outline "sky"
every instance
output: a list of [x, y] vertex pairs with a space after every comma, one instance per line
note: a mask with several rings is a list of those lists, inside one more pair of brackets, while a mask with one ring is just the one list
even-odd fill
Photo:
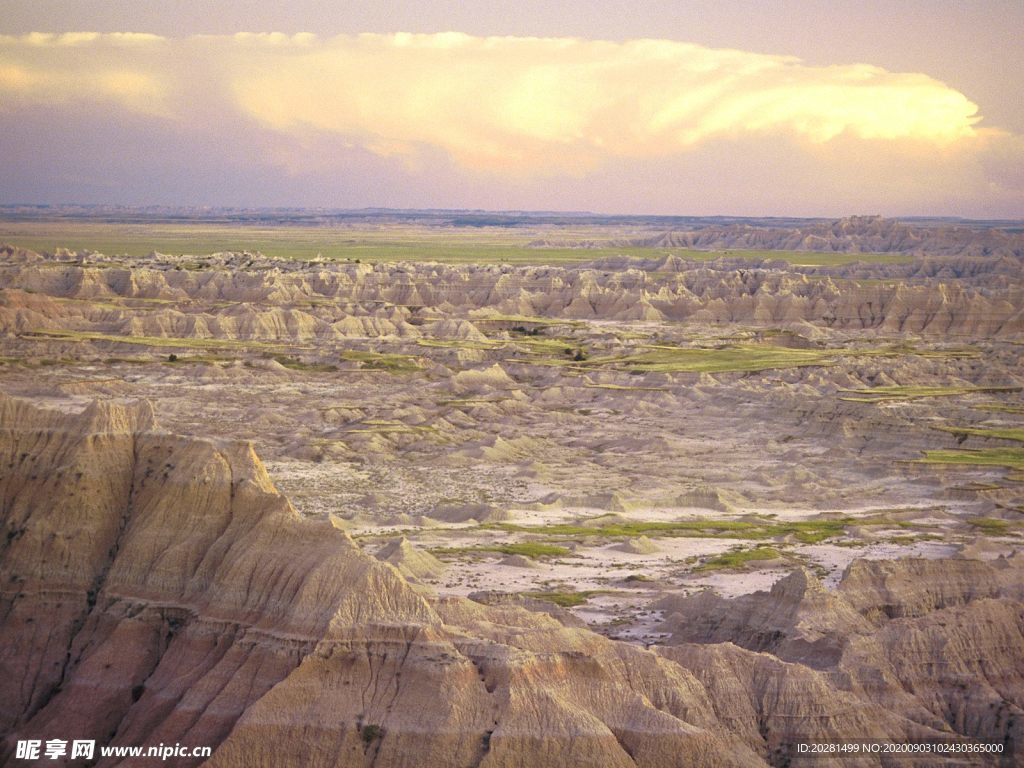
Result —
[[0, 33], [0, 203], [329, 207], [464, 208], [654, 214], [837, 216], [863, 214], [1024, 218], [1024, 102], [1018, 91], [1024, 68], [1024, 4], [1017, 0], [703, 1], [647, 0], [643, 3], [542, 1], [351, 3], [296, 0], [288, 4], [253, 2], [3, 0]]

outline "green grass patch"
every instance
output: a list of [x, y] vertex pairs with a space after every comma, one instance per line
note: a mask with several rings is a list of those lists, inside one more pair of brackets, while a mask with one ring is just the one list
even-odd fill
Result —
[[[170, 365], [197, 364], [202, 365], [209, 365], [224, 364], [232, 362], [237, 358], [211, 355], [183, 355], [181, 356], [173, 354], [161, 362]], [[139, 359], [135, 360], [128, 360], [120, 359], [119, 362], [154, 362]], [[115, 359], [111, 358], [107, 362]]]
[[[124, 364], [137, 365], [147, 365], [159, 362], [170, 364], [170, 360], [157, 361], [148, 357], [107, 357], [102, 361], [108, 365]], [[189, 358], [179, 357], [177, 362], [182, 361], [187, 362]]]
[[982, 393], [996, 393], [1017, 392], [1021, 391], [1022, 387], [986, 387], [964, 386], [885, 386], [866, 389], [845, 389], [840, 391], [856, 395], [852, 397], [840, 397], [841, 400], [853, 402], [877, 403], [901, 400], [912, 400], [924, 398], [961, 396]]
[[97, 342], [107, 342], [159, 348], [188, 349], [239, 350], [269, 351], [280, 350], [289, 346], [285, 344], [244, 340], [138, 336], [127, 336], [81, 331], [47, 330], [43, 331], [26, 331], [20, 335], [27, 339], [43, 339], [76, 342], [92, 341]]
[[775, 529], [780, 531], [781, 535], [792, 535], [797, 541], [807, 544], [819, 543], [828, 539], [843, 535], [847, 524], [853, 524], [854, 520], [848, 518], [843, 521], [798, 521], [778, 524]]
[[505, 326], [519, 327], [529, 333], [551, 326], [559, 326], [582, 327], [586, 325], [585, 321], [570, 319], [563, 319], [537, 316], [517, 315], [511, 315], [489, 312], [478, 316], [473, 316], [469, 318], [473, 324], [477, 326], [496, 323]]
[[535, 526], [525, 526], [509, 523], [487, 523], [482, 528], [503, 530], [509, 533], [524, 533], [567, 538], [596, 537], [612, 539], [634, 538], [640, 536], [661, 537], [764, 539], [790, 535], [802, 543], [815, 543], [842, 535], [849, 524], [888, 524], [888, 521], [867, 522], [848, 517], [825, 520], [791, 521], [762, 521], [707, 519], [680, 521], [619, 521], [600, 523], [600, 517], [589, 521], [570, 523], [557, 523]]
[[941, 541], [943, 537], [933, 534], [920, 534], [916, 535], [899, 535], [890, 537], [885, 539], [885, 543], [905, 546], [921, 542], [934, 541]]
[[942, 465], [963, 465], [1004, 467], [1015, 470], [1024, 470], [1024, 448], [1013, 448], [966, 449], [950, 449], [925, 451], [924, 458], [920, 459], [915, 463]]
[[1024, 415], [1024, 406], [1020, 405], [1016, 405], [999, 403], [981, 403], [972, 407], [978, 410], [1019, 415]]
[[782, 557], [782, 553], [775, 547], [759, 546], [749, 549], [740, 549], [727, 552], [707, 560], [694, 570], [701, 572], [736, 569], [742, 568], [751, 563], [774, 560]]
[[1020, 442], [1024, 442], [1024, 428], [978, 428], [939, 426], [934, 428], [940, 431], [947, 432], [956, 435], [972, 436], [986, 438], [992, 438]]
[[618, 358], [595, 358], [577, 363], [582, 367], [596, 367], [607, 366], [624, 369], [636, 373], [664, 373], [687, 372], [713, 373], [730, 372], [753, 372], [783, 368], [830, 365], [834, 362], [835, 352], [820, 350], [797, 350], [749, 345], [738, 345], [715, 349], [664, 347], [650, 348], [645, 352]]
[[1008, 521], [1000, 519], [987, 517], [975, 517], [967, 520], [970, 525], [989, 535], [1008, 535], [1011, 531], [1011, 525]]
[[537, 355], [564, 355], [569, 348], [574, 354], [578, 348], [574, 343], [560, 338], [529, 336], [518, 336], [511, 340], [510, 344], [519, 351]]
[[539, 558], [565, 556], [571, 554], [571, 550], [565, 547], [556, 545], [537, 542], [518, 542], [498, 545], [491, 545], [492, 550], [508, 555], [522, 555], [534, 559]]
[[713, 535], [732, 534], [736, 536], [754, 535], [762, 527], [752, 522], [729, 520], [703, 520], [672, 522], [656, 521], [628, 521], [604, 523], [595, 522], [601, 518], [596, 518], [592, 521], [569, 523], [553, 523], [535, 526], [526, 526], [510, 523], [488, 523], [485, 527], [503, 530], [511, 533], [515, 532], [567, 537], [589, 536], [611, 538], [637, 537], [642, 535], [669, 536], [689, 536], [705, 534]]
[[969, 483], [953, 487], [949, 490], [975, 492], [992, 491], [1001, 489], [1005, 486], [995, 483]]
[[[0, 222], [0, 240], [38, 251], [53, 251], [59, 247], [117, 255], [144, 256], [154, 251], [174, 255], [200, 255], [226, 251], [257, 251], [276, 259], [382, 262], [409, 261], [434, 261], [452, 264], [504, 264], [541, 265], [573, 264], [614, 256], [652, 259], [672, 254], [691, 261], [707, 261], [722, 257], [752, 260], [782, 260], [799, 266], [837, 266], [860, 261], [882, 264], [910, 263], [914, 258], [903, 253], [845, 253], [759, 250], [700, 251], [677, 248], [614, 245], [608, 239], [607, 229], [586, 227], [576, 232], [560, 229], [553, 237], [597, 242], [597, 248], [551, 247], [528, 247], [533, 240], [553, 236], [542, 228], [495, 226], [475, 228], [456, 228], [398, 224], [383, 228], [322, 225], [310, 221], [297, 224], [262, 222], [251, 223], [202, 221], [162, 222], [94, 222], [54, 221], [46, 222]], [[184, 268], [202, 268], [202, 262], [193, 258], [183, 259]]]
[[656, 391], [660, 392], [669, 391], [664, 387], [653, 387], [633, 386], [614, 384], [599, 384], [586, 380], [583, 387], [619, 391]]
[[567, 608], [576, 607], [585, 604], [593, 596], [601, 592], [597, 590], [592, 590], [588, 591], [533, 591], [524, 593], [526, 596], [552, 603], [561, 607]]
[[431, 548], [430, 553], [437, 555], [457, 555], [493, 552], [508, 555], [521, 555], [533, 559], [566, 556], [571, 554], [571, 550], [562, 546], [538, 542], [514, 542], [516, 543], [482, 545], [466, 547], [447, 547]]
[[904, 342], [887, 346], [874, 351], [878, 356], [890, 356], [911, 355], [931, 359], [969, 359], [982, 357], [982, 353], [977, 349], [968, 347], [943, 349], [923, 348]]
[[341, 359], [345, 361], [357, 362], [361, 369], [385, 371], [391, 373], [410, 373], [420, 370], [420, 364], [415, 356], [403, 354], [385, 353], [379, 353], [371, 351], [357, 350], [346, 350], [341, 353]]
[[[609, 368], [628, 371], [633, 374], [686, 372], [705, 373], [757, 372], [768, 370], [812, 366], [832, 366], [842, 357], [884, 357], [910, 354], [927, 356], [929, 352], [900, 347], [888, 347], [873, 349], [828, 349], [816, 348], [806, 349], [760, 344], [736, 343], [712, 348], [648, 345], [640, 352], [631, 355], [594, 357], [583, 360], [568, 359], [552, 360], [546, 364], [576, 367], [581, 370], [597, 368]], [[942, 356], [976, 354], [972, 352], [943, 352]], [[979, 389], [977, 391], [1010, 391], [996, 388]]]

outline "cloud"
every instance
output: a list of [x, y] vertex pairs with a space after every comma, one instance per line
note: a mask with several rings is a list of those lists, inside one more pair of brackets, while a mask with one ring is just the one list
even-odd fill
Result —
[[34, 33], [18, 38], [0, 35], [0, 113], [31, 104], [63, 104], [113, 102], [135, 112], [169, 117], [172, 109], [167, 102], [168, 86], [177, 78], [163, 60], [154, 60], [153, 54], [168, 41], [155, 35], [131, 33], [77, 33], [53, 34]]
[[1024, 139], [981, 122], [978, 108], [965, 95], [924, 74], [891, 72], [870, 65], [812, 66], [798, 59], [653, 39], [620, 43], [569, 38], [475, 37], [457, 33], [341, 36], [327, 39], [308, 34], [244, 34], [174, 39], [135, 34], [65, 33], [0, 38], [0, 171], [7, 181], [0, 196], [10, 201], [198, 202], [202, 204], [535, 208], [641, 212], [840, 215], [855, 211], [1012, 217], [1024, 209]]
[[978, 108], [963, 94], [924, 74], [890, 72], [870, 65], [811, 66], [798, 59], [659, 40], [640, 40], [621, 43], [565, 38], [474, 37], [457, 33], [342, 36], [323, 40], [312, 35], [254, 34], [167, 39], [150, 35], [72, 33], [0, 38], [0, 111], [29, 103], [114, 102], [134, 112], [184, 120], [203, 119], [227, 124], [255, 124], [286, 142], [321, 144], [324, 137], [380, 156], [401, 158], [411, 163], [440, 151], [462, 168], [513, 177], [580, 175], [612, 162], [668, 158], [698, 151], [710, 142], [780, 135], [812, 146], [844, 141], [915, 143], [944, 149], [978, 137]]
[[480, 38], [451, 33], [442, 35], [363, 35], [289, 46], [259, 38], [237, 39], [230, 57], [248, 64], [230, 83], [240, 108], [267, 126], [282, 133], [324, 132], [341, 136], [382, 155], [416, 153], [418, 144], [441, 148], [460, 165], [474, 169], [523, 173], [583, 171], [613, 157], [650, 158], [688, 152], [709, 139], [778, 132], [799, 136], [811, 142], [826, 142], [844, 134], [871, 140], [913, 139], [943, 145], [974, 135], [978, 108], [963, 95], [922, 74], [894, 74], [871, 66], [811, 67], [794, 58], [706, 48], [690, 44], [650, 40], [616, 43], [570, 39]]

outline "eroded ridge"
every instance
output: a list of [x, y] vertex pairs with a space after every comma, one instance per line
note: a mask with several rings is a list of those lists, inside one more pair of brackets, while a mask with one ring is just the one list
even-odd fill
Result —
[[712, 261], [687, 259], [684, 254], [658, 253], [647, 258], [612, 256], [560, 266], [459, 265], [434, 262], [368, 263], [273, 259], [250, 253], [224, 253], [202, 256], [107, 257], [101, 254], [61, 251], [45, 255], [7, 245], [0, 249], [0, 268], [8, 291], [0, 308], [0, 331], [72, 331], [158, 337], [306, 342], [368, 337], [413, 338], [439, 336], [478, 341], [499, 318], [621, 321], [813, 325], [828, 329], [993, 337], [1020, 334], [1024, 328], [1024, 297], [1019, 278], [1024, 257], [1019, 251], [949, 256], [920, 255], [904, 265], [861, 262], [831, 266], [800, 266], [770, 257], [751, 259], [722, 255]]

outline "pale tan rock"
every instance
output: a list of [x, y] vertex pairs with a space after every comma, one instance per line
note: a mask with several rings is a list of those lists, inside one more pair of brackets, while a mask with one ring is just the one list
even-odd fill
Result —
[[419, 581], [441, 576], [445, 570], [445, 564], [429, 553], [417, 548], [403, 537], [389, 542], [376, 553], [377, 559], [387, 562], [396, 567], [403, 576]]
[[660, 551], [658, 546], [652, 540], [645, 536], [635, 537], [615, 546], [616, 549], [633, 554], [651, 554]]

